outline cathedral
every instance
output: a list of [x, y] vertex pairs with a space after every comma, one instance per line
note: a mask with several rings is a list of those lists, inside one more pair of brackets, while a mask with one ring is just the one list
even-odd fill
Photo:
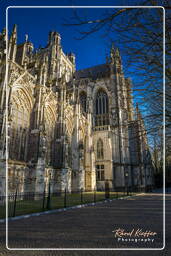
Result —
[[125, 77], [123, 71], [121, 57], [118, 49], [112, 45], [106, 63], [81, 70], [76, 70], [76, 59], [73, 53], [65, 54], [62, 48], [60, 34], [56, 32], [49, 32], [48, 42], [45, 48], [34, 49], [33, 43], [29, 41], [27, 34], [23, 44], [17, 44], [17, 27], [15, 24], [7, 44], [5, 28], [0, 34], [0, 195], [5, 195], [5, 179], [7, 171], [9, 193], [15, 191], [17, 186], [20, 192], [35, 192], [42, 193], [50, 182], [52, 191], [62, 191], [66, 190], [69, 192], [83, 190], [83, 191], [104, 190], [107, 181], [111, 190], [118, 191], [122, 189], [140, 187], [144, 190], [153, 184], [153, 171], [144, 123], [138, 105], [134, 110], [132, 99], [131, 79]]

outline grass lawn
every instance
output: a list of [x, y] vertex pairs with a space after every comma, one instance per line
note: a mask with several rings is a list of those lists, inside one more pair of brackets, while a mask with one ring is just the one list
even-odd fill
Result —
[[[58, 194], [60, 195], [51, 196], [50, 201], [49, 209], [57, 209], [77, 205], [93, 202], [101, 201], [106, 199], [105, 196], [105, 192], [101, 192], [97, 191], [99, 192], [82, 192], [82, 196], [81, 193], [67, 193], [65, 199], [65, 195], [64, 193]], [[35, 200], [32, 199], [28, 200], [29, 199], [18, 200], [16, 204], [15, 215], [15, 216], [32, 213], [39, 212], [46, 210], [47, 210], [47, 197], [45, 198], [44, 203], [44, 210], [43, 207], [43, 196], [41, 199]], [[110, 192], [110, 199], [126, 196], [127, 195], [122, 192]], [[12, 217], [14, 212], [14, 202], [9, 201], [8, 206], [8, 213], [9, 217]], [[0, 205], [0, 218], [5, 218], [5, 205]]]

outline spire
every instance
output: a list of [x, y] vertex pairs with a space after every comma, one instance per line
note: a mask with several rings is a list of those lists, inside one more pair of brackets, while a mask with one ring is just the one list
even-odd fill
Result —
[[142, 118], [141, 112], [140, 112], [139, 108], [139, 104], [137, 102], [136, 105], [136, 120], [141, 120]]
[[60, 45], [61, 38], [59, 33], [55, 32], [56, 31], [51, 31], [50, 33], [49, 31], [48, 45]]
[[120, 53], [118, 48], [116, 48], [115, 55], [116, 57], [120, 57]]
[[112, 41], [112, 45], [110, 50], [110, 54], [111, 58], [114, 57], [114, 58], [119, 57], [120, 59], [120, 53], [118, 48], [114, 47], [114, 43]]
[[9, 59], [12, 59], [10, 60], [15, 61], [17, 48], [17, 25], [15, 24], [12, 31], [9, 42], [9, 46], [8, 53]]
[[110, 54], [111, 60], [114, 60], [115, 52], [114, 43], [112, 41], [112, 45], [110, 50]]
[[14, 24], [12, 33], [17, 33], [17, 26], [18, 25]]
[[9, 41], [10, 42], [14, 44], [16, 43], [17, 37], [17, 26], [16, 23], [13, 27], [13, 28]]
[[120, 54], [119, 49], [114, 47], [114, 43], [113, 42], [110, 50], [110, 54], [111, 60], [113, 62], [115, 62], [117, 58], [118, 59], [120, 60]]
[[123, 71], [122, 70], [122, 65], [119, 49], [115, 47], [114, 48], [114, 44], [113, 42], [110, 50], [110, 59], [111, 69], [111, 73], [112, 75], [114, 71], [114, 73], [120, 73], [120, 75]]
[[25, 42], [28, 42], [28, 34], [25, 34]]
[[11, 39], [16, 39], [17, 37], [17, 26], [16, 23], [13, 27], [13, 28], [10, 39], [13, 40]]

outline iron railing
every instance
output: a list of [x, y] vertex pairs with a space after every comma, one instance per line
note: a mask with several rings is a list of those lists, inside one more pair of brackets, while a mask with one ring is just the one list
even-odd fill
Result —
[[111, 199], [134, 195], [135, 193], [140, 192], [144, 192], [139, 188], [133, 189], [129, 187], [122, 189], [112, 190], [107, 187], [102, 191], [83, 191], [83, 189], [76, 191], [68, 192], [65, 188], [65, 191], [61, 191], [51, 192], [51, 186], [49, 183], [48, 190], [42, 193], [31, 192], [23, 193], [17, 191], [17, 188], [15, 192], [8, 195], [8, 199], [6, 196], [0, 196], [0, 219], [5, 218], [6, 214], [6, 198], [8, 202], [8, 209], [7, 211], [8, 217], [12, 217], [31, 213], [40, 212], [53, 209], [65, 208], [70, 207], [76, 205], [84, 204], [94, 202], [102, 201], [106, 199]]

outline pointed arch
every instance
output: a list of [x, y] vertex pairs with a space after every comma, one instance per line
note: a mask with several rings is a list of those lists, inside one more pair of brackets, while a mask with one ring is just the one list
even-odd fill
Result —
[[13, 159], [21, 161], [25, 161], [26, 159], [27, 150], [28, 138], [30, 122], [30, 117], [31, 111], [33, 104], [33, 98], [30, 92], [25, 88], [20, 85], [16, 85], [16, 86], [12, 88], [11, 103], [11, 115], [12, 119], [10, 132], [9, 149], [9, 155], [10, 159]]
[[96, 95], [95, 100], [95, 110], [94, 108], [95, 116], [95, 126], [100, 126], [109, 125], [109, 101], [107, 93], [102, 89], [99, 89]]
[[79, 96], [81, 107], [82, 112], [85, 113], [87, 110], [87, 105], [86, 107], [87, 103], [87, 96], [86, 92], [82, 91]]
[[18, 85], [15, 85], [12, 89], [12, 98], [14, 95], [14, 98], [16, 94], [20, 94], [22, 98], [23, 102], [25, 102], [27, 104], [27, 108], [30, 109], [32, 109], [33, 105], [33, 96], [31, 90], [30, 90], [27, 88], [17, 84]]

